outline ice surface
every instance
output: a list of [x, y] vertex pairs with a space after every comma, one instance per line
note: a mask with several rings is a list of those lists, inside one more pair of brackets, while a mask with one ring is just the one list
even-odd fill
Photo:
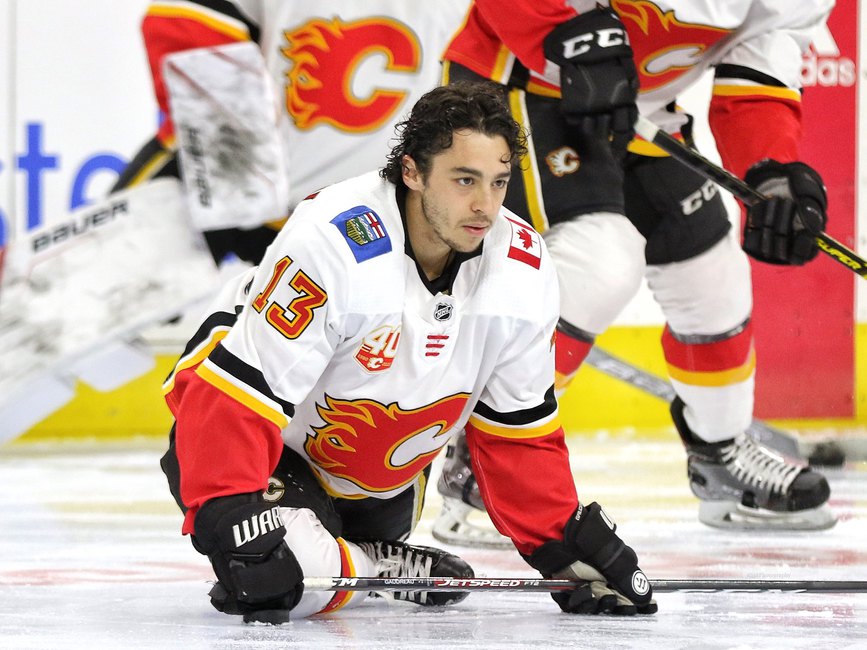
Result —
[[[627, 619], [563, 615], [546, 593], [476, 593], [452, 608], [432, 609], [374, 599], [361, 608], [279, 626], [249, 625], [213, 610], [206, 596], [212, 576], [209, 565], [179, 533], [181, 521], [157, 464], [164, 441], [144, 440], [122, 443], [17, 444], [0, 447], [0, 649], [215, 648], [219, 649], [312, 648], [452, 649], [457, 648], [825, 648], [867, 648], [867, 593], [835, 594], [776, 592], [746, 593], [677, 592], [657, 595], [660, 611], [656, 616]], [[598, 500], [619, 524], [619, 533], [638, 551], [644, 571], [652, 578], [769, 578], [795, 580], [867, 580], [867, 463], [826, 471], [832, 487], [832, 507], [841, 519], [833, 530], [811, 533], [745, 533], [717, 531], [697, 523], [697, 504], [686, 484], [684, 454], [674, 436], [652, 441], [600, 433], [570, 436], [576, 482], [583, 501]], [[466, 558], [481, 576], [534, 576], [515, 551], [451, 549]], [[429, 531], [439, 500], [432, 489], [422, 522], [411, 541], [435, 545]]]

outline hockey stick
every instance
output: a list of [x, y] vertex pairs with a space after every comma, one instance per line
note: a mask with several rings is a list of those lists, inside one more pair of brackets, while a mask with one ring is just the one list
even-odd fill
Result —
[[776, 580], [754, 579], [675, 579], [651, 581], [654, 591], [661, 593], [687, 591], [779, 591], [813, 593], [856, 593], [867, 592], [867, 581], [857, 580]]
[[[687, 146], [639, 114], [635, 127], [637, 134], [665, 151], [695, 171], [716, 183], [747, 205], [752, 205], [765, 199], [763, 195], [740, 179]], [[820, 250], [862, 277], [867, 278], [867, 261], [823, 231], [816, 234], [816, 240]]]
[[[583, 583], [569, 580], [512, 578], [401, 577], [391, 578], [369, 577], [304, 577], [304, 587], [305, 591], [426, 591], [449, 592], [507, 591], [516, 592], [554, 592], [574, 589]], [[661, 593], [688, 591], [779, 591], [821, 593], [854, 593], [867, 592], [867, 581], [855, 580], [775, 580], [753, 579], [664, 579], [651, 581], [654, 592]]]
[[[593, 345], [585, 361], [592, 367], [612, 377], [620, 380], [649, 394], [670, 403], [676, 396], [674, 389], [667, 380], [637, 367], [601, 349], [598, 345]], [[759, 420], [753, 419], [749, 429], [750, 433], [760, 442], [791, 458], [804, 460], [804, 455], [800, 448], [796, 438]]]

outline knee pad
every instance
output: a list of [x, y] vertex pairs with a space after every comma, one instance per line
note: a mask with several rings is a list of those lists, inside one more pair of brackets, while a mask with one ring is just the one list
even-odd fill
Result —
[[561, 316], [568, 323], [594, 335], [604, 332], [639, 289], [645, 270], [644, 253], [645, 239], [626, 217], [615, 213], [602, 212], [583, 215], [553, 227], [545, 234], [546, 244], [557, 269], [561, 296]]
[[656, 301], [660, 306], [672, 331], [680, 335], [715, 335], [733, 330], [749, 318], [752, 308], [752, 291], [750, 269], [748, 258], [732, 236], [726, 236], [708, 250], [685, 261], [661, 265], [651, 265], [647, 267], [646, 276], [649, 287]]

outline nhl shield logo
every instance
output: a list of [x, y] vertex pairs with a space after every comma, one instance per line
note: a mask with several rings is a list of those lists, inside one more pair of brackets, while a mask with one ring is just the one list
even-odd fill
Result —
[[433, 315], [435, 320], [439, 322], [443, 322], [451, 319], [453, 312], [453, 304], [448, 302], [438, 302], [434, 308], [434, 311]]

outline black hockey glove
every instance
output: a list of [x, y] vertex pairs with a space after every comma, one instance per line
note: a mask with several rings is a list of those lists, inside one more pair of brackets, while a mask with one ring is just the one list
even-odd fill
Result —
[[818, 250], [816, 235], [825, 228], [827, 221], [827, 197], [823, 181], [817, 172], [802, 162], [782, 163], [766, 158], [752, 166], [746, 173], [744, 181], [768, 198], [749, 207], [743, 234], [743, 250], [755, 259], [772, 264], [801, 265], [816, 257]]
[[579, 580], [585, 583], [573, 591], [553, 593], [552, 596], [564, 612], [587, 614], [609, 613], [617, 615], [654, 614], [658, 608], [652, 597], [652, 588], [647, 578], [638, 566], [636, 553], [616, 535], [616, 525], [609, 520], [598, 503], [594, 502], [587, 506], [580, 505], [566, 526], [563, 541], [547, 542], [525, 560], [547, 578]]
[[252, 493], [216, 498], [205, 503], [196, 515], [194, 545], [210, 559], [218, 581], [210, 595], [215, 608], [228, 614], [243, 614], [245, 621], [259, 621], [277, 623], [288, 621], [288, 612], [298, 604], [303, 592], [303, 573], [298, 561], [284, 541], [286, 531], [277, 505], [265, 503], [259, 494]]
[[638, 114], [636, 103], [639, 84], [632, 52], [624, 25], [614, 11], [609, 8], [599, 8], [582, 14], [558, 26], [545, 37], [543, 46], [546, 59], [560, 66], [561, 109], [569, 123], [579, 129], [597, 132], [601, 129], [610, 135], [615, 150], [623, 152], [634, 134], [634, 125]]

